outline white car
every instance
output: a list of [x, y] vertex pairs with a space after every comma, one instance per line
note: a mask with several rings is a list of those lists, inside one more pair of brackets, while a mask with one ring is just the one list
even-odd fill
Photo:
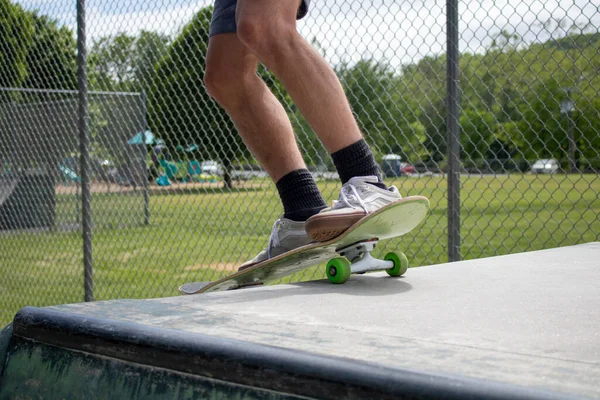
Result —
[[206, 160], [208, 161], [202, 161], [200, 164], [201, 171], [203, 174], [214, 175], [223, 175], [223, 169], [222, 165], [215, 161], [211, 160]]
[[552, 174], [557, 172], [560, 168], [558, 161], [554, 159], [539, 159], [532, 165], [531, 170], [534, 173], [545, 173]]

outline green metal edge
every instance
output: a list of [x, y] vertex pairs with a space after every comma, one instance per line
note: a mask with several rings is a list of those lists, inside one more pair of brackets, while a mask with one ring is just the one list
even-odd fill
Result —
[[7, 361], [6, 359], [8, 351], [9, 344], [12, 336], [13, 328], [11, 323], [0, 331], [0, 376], [1, 378]]

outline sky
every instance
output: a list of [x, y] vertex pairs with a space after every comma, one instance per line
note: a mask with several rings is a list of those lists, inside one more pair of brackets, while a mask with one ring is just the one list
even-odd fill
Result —
[[[355, 62], [362, 58], [373, 58], [384, 61], [398, 69], [403, 64], [415, 62], [426, 56], [444, 53], [446, 37], [445, 2], [425, 0], [312, 0], [309, 15], [297, 23], [299, 32], [309, 40], [316, 38], [330, 63], [336, 64], [342, 61]], [[459, 48], [461, 52], [480, 52], [489, 46], [496, 34], [502, 30], [518, 34], [527, 42], [547, 40], [551, 37], [564, 36], [565, 32], [559, 29], [553, 33], [542, 27], [543, 23], [551, 19], [557, 20], [566, 19], [568, 27], [575, 22], [588, 25], [587, 32], [596, 32], [600, 30], [600, 0], [495, 0], [483, 0], [471, 1], [459, 0]], [[88, 46], [92, 44], [94, 39], [123, 32], [134, 34], [143, 29], [157, 31], [175, 36], [196, 12], [214, 1], [207, 0], [86, 0]], [[75, 31], [76, 23], [75, 0], [17, 0], [27, 10], [36, 10], [57, 20]]]

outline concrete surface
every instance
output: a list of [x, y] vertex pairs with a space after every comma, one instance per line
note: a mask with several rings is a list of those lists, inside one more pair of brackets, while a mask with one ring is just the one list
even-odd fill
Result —
[[95, 317], [134, 322], [150, 326], [174, 329], [371, 362], [390, 367], [409, 368], [413, 370], [478, 378], [577, 395], [600, 398], [600, 242], [575, 246], [410, 269], [403, 278], [389, 278], [384, 272], [353, 277], [344, 285], [337, 286], [321, 281], [149, 300], [125, 300], [57, 306], [51, 308]]

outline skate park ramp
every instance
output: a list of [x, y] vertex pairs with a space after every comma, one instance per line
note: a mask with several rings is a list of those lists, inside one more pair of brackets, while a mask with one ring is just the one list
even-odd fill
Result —
[[517, 399], [600, 398], [600, 289], [600, 242], [581, 245], [410, 269], [403, 278], [390, 278], [384, 273], [355, 275], [343, 286], [322, 281], [251, 288], [242, 290], [147, 300], [120, 300], [23, 309], [0, 335], [0, 398], [98, 398], [149, 399], [200, 398], [287, 399], [306, 398]]
[[6, 176], [0, 176], [0, 205], [1, 207], [13, 192], [17, 184], [18, 180], [14, 178], [4, 177]]
[[56, 202], [54, 188], [54, 178], [49, 174], [41, 172], [28, 172], [16, 174], [0, 174], [0, 230], [13, 230], [39, 228], [48, 228], [54, 226], [55, 216], [55, 208]]

